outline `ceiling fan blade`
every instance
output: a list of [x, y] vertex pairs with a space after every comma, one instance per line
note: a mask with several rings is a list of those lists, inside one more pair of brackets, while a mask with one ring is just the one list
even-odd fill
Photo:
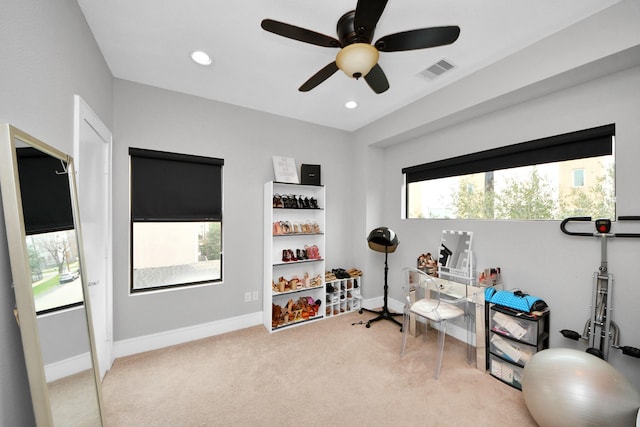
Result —
[[364, 78], [367, 83], [375, 93], [380, 94], [384, 92], [389, 89], [389, 84], [385, 74], [379, 64], [376, 64]]
[[317, 86], [333, 75], [338, 69], [335, 60], [327, 65], [315, 74], [304, 83], [298, 90], [302, 92], [305, 92], [309, 91]]
[[460, 33], [460, 28], [457, 26], [446, 26], [444, 27], [438, 27], [426, 28], [401, 32], [385, 36], [375, 42], [375, 46], [379, 51], [386, 52], [390, 52], [403, 51], [428, 48], [450, 44], [456, 41]]
[[377, 24], [387, 4], [387, 0], [358, 0], [355, 12], [354, 23], [354, 30], [360, 35], [366, 37], [366, 41], [370, 42]]
[[323, 34], [299, 27], [273, 20], [269, 19], [263, 19], [260, 26], [265, 30], [272, 33], [288, 38], [315, 45], [326, 47], [341, 47], [341, 43], [337, 39]]

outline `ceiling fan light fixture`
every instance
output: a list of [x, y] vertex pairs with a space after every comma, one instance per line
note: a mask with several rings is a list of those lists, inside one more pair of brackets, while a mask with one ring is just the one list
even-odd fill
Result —
[[377, 64], [379, 57], [379, 52], [375, 47], [367, 43], [356, 43], [349, 45], [340, 50], [336, 57], [336, 66], [348, 76], [357, 79], [366, 76], [373, 67]]

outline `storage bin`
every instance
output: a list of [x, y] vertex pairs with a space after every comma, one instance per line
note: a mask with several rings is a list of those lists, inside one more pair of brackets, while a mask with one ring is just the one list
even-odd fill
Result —
[[522, 391], [522, 380], [524, 368], [520, 366], [515, 365], [492, 354], [490, 356], [490, 374], [496, 378], [509, 385]]
[[547, 318], [543, 316], [542, 318], [534, 317], [528, 315], [524, 313], [518, 313], [510, 312], [497, 306], [492, 306], [490, 324], [490, 329], [495, 333], [515, 339], [529, 344], [536, 345], [541, 331], [546, 330], [545, 325]]
[[502, 337], [498, 334], [492, 334], [490, 342], [490, 352], [506, 360], [517, 364], [523, 366], [528, 362], [532, 355], [537, 352], [537, 347], [521, 343]]

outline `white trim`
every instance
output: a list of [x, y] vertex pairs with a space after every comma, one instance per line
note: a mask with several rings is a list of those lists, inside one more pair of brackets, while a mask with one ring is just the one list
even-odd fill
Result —
[[[362, 305], [364, 308], [373, 310], [377, 308], [382, 307], [384, 303], [383, 297], [381, 295], [380, 297], [372, 298], [364, 300], [363, 299]], [[394, 301], [393, 300], [389, 300], [391, 306], [393, 306]], [[398, 311], [393, 308], [394, 307], [388, 307], [390, 308], [394, 311]], [[397, 312], [402, 312], [402, 309], [401, 310]]]
[[[114, 354], [116, 358], [128, 356], [144, 352], [214, 336], [255, 326], [262, 325], [263, 312], [255, 312], [249, 314], [207, 323], [123, 340], [114, 342]], [[467, 330], [456, 325], [448, 325], [447, 334], [463, 342], [467, 340]], [[380, 307], [382, 303], [382, 297], [365, 300], [362, 307]], [[399, 302], [389, 299], [390, 310], [401, 313], [403, 305]]]
[[[83, 99], [80, 95], [74, 94], [74, 164], [77, 175], [82, 165], [79, 153], [80, 149], [81, 122], [86, 122], [106, 145], [106, 163], [104, 167], [104, 172], [107, 176], [106, 203], [108, 208], [106, 222], [106, 239], [105, 280], [105, 294], [106, 354], [98, 358], [99, 362], [100, 378], [102, 378], [112, 365], [115, 359], [113, 348], [113, 236], [112, 230], [113, 226], [112, 211], [112, 144], [113, 140], [112, 133], [99, 117]], [[106, 366], [102, 363], [106, 357]]]
[[53, 381], [90, 369], [93, 367], [89, 351], [54, 363], [45, 365], [45, 375], [47, 383]]
[[255, 312], [250, 314], [192, 326], [124, 340], [114, 342], [114, 353], [116, 358], [122, 357], [192, 341], [242, 329], [255, 326], [262, 324], [262, 312]]

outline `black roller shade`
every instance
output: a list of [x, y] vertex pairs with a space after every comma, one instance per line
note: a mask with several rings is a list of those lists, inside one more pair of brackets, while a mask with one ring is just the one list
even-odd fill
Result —
[[74, 229], [74, 224], [68, 175], [66, 171], [66, 163], [58, 159], [31, 147], [16, 148], [23, 214], [26, 234], [28, 235]]
[[129, 152], [131, 159], [131, 186], [132, 220], [140, 222], [195, 221], [220, 221], [222, 217], [222, 168], [224, 161], [220, 159], [140, 149], [130, 147]]
[[406, 174], [406, 183], [492, 171], [516, 167], [607, 155], [613, 154], [613, 137], [615, 133], [615, 125], [611, 124], [598, 127], [545, 138], [442, 160], [409, 167], [402, 169], [402, 173]]

